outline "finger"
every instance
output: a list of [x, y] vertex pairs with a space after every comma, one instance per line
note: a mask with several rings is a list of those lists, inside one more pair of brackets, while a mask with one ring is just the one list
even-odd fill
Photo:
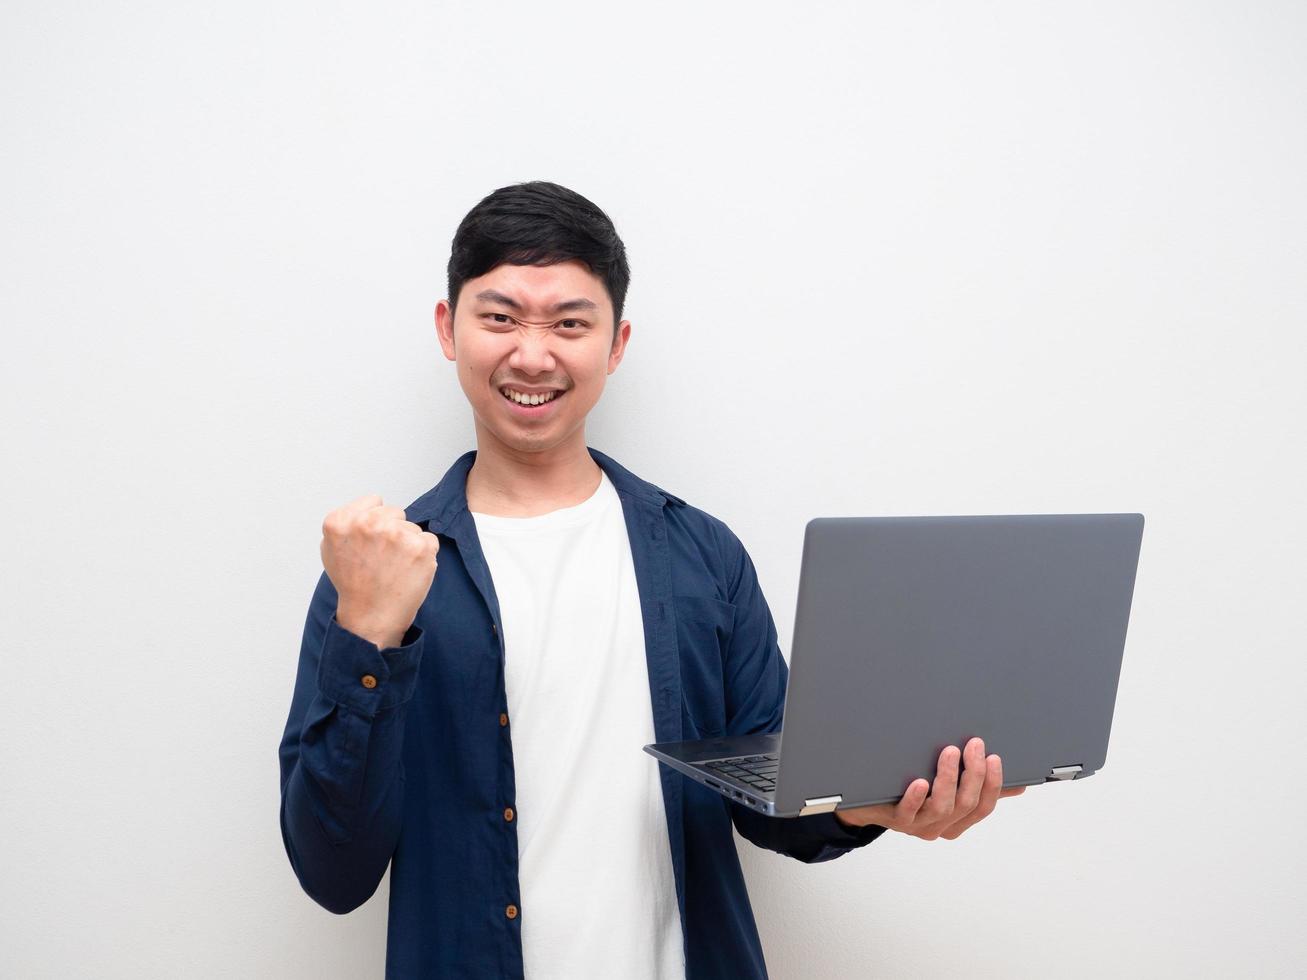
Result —
[[[975, 737], [968, 741], [963, 754], [965, 765], [960, 781], [953, 812], [958, 817], [971, 813], [981, 804], [984, 791], [990, 787], [991, 776], [987, 762], [983, 739]], [[995, 796], [1002, 782], [993, 787]]]
[[976, 810], [980, 818], [989, 815], [993, 810], [1003, 786], [1002, 760], [998, 754], [992, 754], [985, 759], [985, 775]]
[[985, 760], [985, 777], [976, 807], [943, 830], [940, 835], [949, 840], [955, 840], [965, 831], [991, 814], [994, 809], [1002, 787], [1001, 758], [997, 755], [990, 755]]
[[1005, 798], [1018, 796], [1024, 793], [1027, 788], [1026, 786], [1019, 786], [1017, 787], [1005, 788], [999, 793], [1000, 798]]
[[927, 797], [930, 785], [926, 779], [916, 779], [909, 785], [902, 798], [896, 806], [894, 816], [896, 827], [906, 827], [911, 825], [916, 818]]
[[947, 840], [956, 840], [968, 829], [982, 818], [973, 816], [968, 816], [945, 828], [938, 835]]
[[378, 528], [403, 535], [407, 538], [432, 547], [438, 550], [439, 546], [438, 534], [422, 528], [418, 523], [404, 519], [404, 512], [399, 508], [394, 509], [400, 513], [377, 520], [376, 524]]
[[378, 505], [357, 510], [352, 513], [359, 522], [374, 527], [404, 522], [404, 509], [393, 505]]
[[956, 796], [961, 750], [956, 746], [945, 746], [941, 752], [937, 766], [937, 770], [931, 793], [924, 806], [922, 816], [931, 822], [945, 822], [952, 812]]
[[340, 508], [342, 511], [353, 512], [357, 511], [361, 512], [383, 504], [382, 496], [375, 494], [367, 494], [354, 499]]

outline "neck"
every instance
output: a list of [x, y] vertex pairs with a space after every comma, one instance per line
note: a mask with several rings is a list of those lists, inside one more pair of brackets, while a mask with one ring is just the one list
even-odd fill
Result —
[[523, 451], [506, 445], [477, 423], [477, 454], [467, 476], [466, 491], [469, 510], [496, 516], [515, 517], [531, 517], [582, 503], [593, 495], [600, 484], [601, 470], [587, 451], [583, 426], [558, 445], [539, 451]]

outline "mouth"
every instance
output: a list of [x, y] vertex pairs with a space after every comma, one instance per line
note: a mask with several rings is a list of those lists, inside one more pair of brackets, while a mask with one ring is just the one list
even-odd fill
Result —
[[556, 403], [565, 396], [566, 390], [546, 392], [535, 395], [525, 395], [510, 388], [500, 388], [499, 392], [502, 398], [508, 405], [510, 411], [517, 415], [527, 418], [543, 417], [553, 412]]

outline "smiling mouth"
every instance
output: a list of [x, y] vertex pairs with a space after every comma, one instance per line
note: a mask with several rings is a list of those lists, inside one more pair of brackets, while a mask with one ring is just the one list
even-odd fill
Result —
[[544, 406], [556, 401], [565, 394], [565, 390], [547, 392], [536, 395], [526, 395], [506, 389], [499, 389], [501, 396], [506, 400], [521, 408], [532, 408]]

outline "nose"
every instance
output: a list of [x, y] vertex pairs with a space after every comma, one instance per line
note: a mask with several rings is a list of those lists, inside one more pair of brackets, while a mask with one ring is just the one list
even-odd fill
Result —
[[528, 376], [555, 371], [556, 363], [552, 351], [555, 335], [551, 329], [537, 330], [529, 327], [518, 332], [518, 342], [509, 359], [509, 366], [515, 371]]

